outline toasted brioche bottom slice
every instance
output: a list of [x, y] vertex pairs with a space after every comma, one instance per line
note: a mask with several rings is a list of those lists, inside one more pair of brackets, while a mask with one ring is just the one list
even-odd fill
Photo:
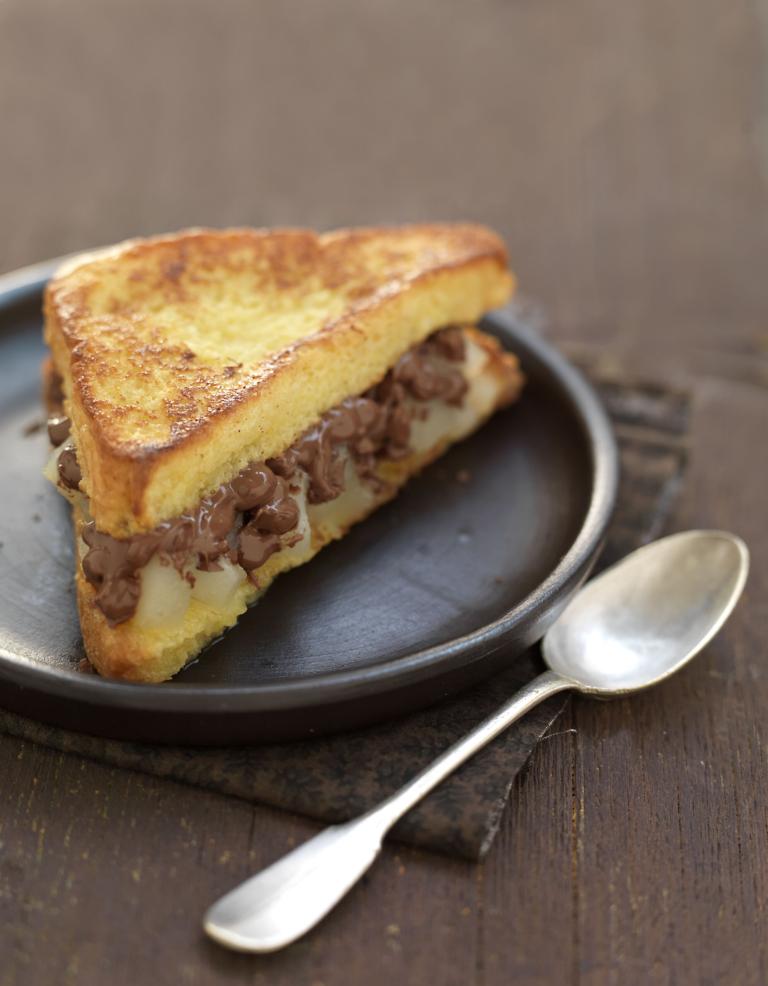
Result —
[[[348, 530], [394, 496], [407, 480], [441, 455], [448, 447], [476, 430], [494, 411], [516, 399], [524, 382], [515, 357], [501, 351], [496, 341], [475, 330], [466, 329], [470, 339], [487, 354], [488, 360], [480, 385], [472, 397], [470, 413], [466, 407], [455, 417], [448, 433], [428, 449], [396, 461], [388, 460], [379, 464], [378, 474], [387, 484], [378, 489], [366, 487], [364, 497], [358, 501], [340, 496], [338, 510], [335, 501], [329, 501], [310, 513], [310, 544], [300, 555], [285, 550], [273, 555], [257, 572], [258, 585], [246, 580], [232, 594], [224, 606], [213, 608], [196, 599], [192, 600], [182, 620], [175, 625], [153, 628], [141, 627], [136, 619], [111, 627], [95, 603], [95, 589], [85, 578], [78, 561], [76, 576], [77, 595], [81, 626], [87, 654], [97, 670], [107, 677], [142, 682], [160, 682], [171, 677], [200, 652], [208, 642], [236, 623], [238, 618], [262, 595], [277, 575], [309, 560], [328, 543], [343, 536]], [[73, 507], [76, 542], [81, 546], [80, 531], [87, 518], [76, 501]]]
[[328, 409], [375, 384], [405, 351], [445, 325], [475, 323], [485, 312], [506, 302], [514, 286], [502, 241], [487, 228], [469, 224], [436, 224], [340, 231], [319, 235], [307, 230], [192, 230], [153, 239], [132, 241], [69, 262], [48, 285], [45, 302], [46, 335], [63, 388], [92, 517], [100, 530], [119, 538], [146, 531], [194, 506], [207, 491], [234, 477], [247, 463], [278, 455]]

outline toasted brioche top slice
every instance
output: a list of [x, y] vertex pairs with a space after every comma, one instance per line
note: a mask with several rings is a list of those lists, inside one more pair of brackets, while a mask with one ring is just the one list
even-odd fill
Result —
[[319, 235], [307, 230], [191, 230], [168, 236], [129, 242], [69, 261], [48, 284], [45, 303], [46, 337], [62, 382], [92, 516], [99, 528], [119, 537], [145, 530], [194, 506], [202, 496], [251, 462], [277, 455], [329, 408], [375, 384], [404, 351], [445, 325], [471, 322], [508, 299], [513, 285], [502, 241], [487, 228], [466, 223], [345, 230]]

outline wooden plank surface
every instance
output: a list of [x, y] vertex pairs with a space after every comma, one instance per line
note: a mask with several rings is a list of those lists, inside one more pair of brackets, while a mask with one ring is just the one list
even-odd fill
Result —
[[767, 0], [666, 0], [431, 3], [318, 0], [312, 4], [141, 0], [5, 0], [0, 5], [0, 270], [124, 236], [198, 223], [332, 224], [468, 216], [493, 223], [506, 235], [524, 291], [547, 307], [551, 333], [569, 350], [695, 387], [691, 474], [675, 525], [729, 527], [748, 539], [755, 562], [746, 597], [725, 631], [691, 668], [653, 694], [609, 705], [576, 702], [560, 733], [542, 744], [517, 786], [499, 838], [484, 868], [387, 848], [379, 865], [318, 931], [288, 952], [267, 959], [229, 955], [202, 938], [198, 916], [215, 896], [313, 830], [307, 823], [182, 786], [118, 771], [0, 737], [0, 985], [125, 983], [414, 984], [765, 984], [768, 980], [768, 671], [768, 525], [766, 518], [768, 395], [768, 8]]

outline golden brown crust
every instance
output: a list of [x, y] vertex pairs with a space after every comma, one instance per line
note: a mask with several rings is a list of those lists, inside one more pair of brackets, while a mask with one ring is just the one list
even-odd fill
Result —
[[373, 384], [403, 351], [445, 323], [470, 321], [507, 300], [512, 286], [502, 241], [485, 227], [465, 224], [345, 230], [319, 235], [307, 230], [197, 230], [125, 244], [69, 263], [49, 284], [45, 299], [46, 334], [64, 389], [93, 516], [100, 528], [119, 537], [147, 529], [193, 505], [203, 493], [237, 472], [248, 460], [276, 455], [327, 408]]

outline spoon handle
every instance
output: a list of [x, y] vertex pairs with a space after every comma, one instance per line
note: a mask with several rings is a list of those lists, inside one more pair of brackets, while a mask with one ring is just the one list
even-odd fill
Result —
[[457, 768], [533, 707], [555, 693], [574, 687], [573, 682], [552, 671], [546, 671], [519, 690], [516, 694], [392, 796], [361, 817], [345, 824], [328, 828], [227, 894], [209, 909], [204, 920], [205, 931], [219, 943], [236, 950], [254, 952], [274, 951], [296, 940], [325, 916], [371, 865], [379, 852], [384, 835], [398, 819]]

